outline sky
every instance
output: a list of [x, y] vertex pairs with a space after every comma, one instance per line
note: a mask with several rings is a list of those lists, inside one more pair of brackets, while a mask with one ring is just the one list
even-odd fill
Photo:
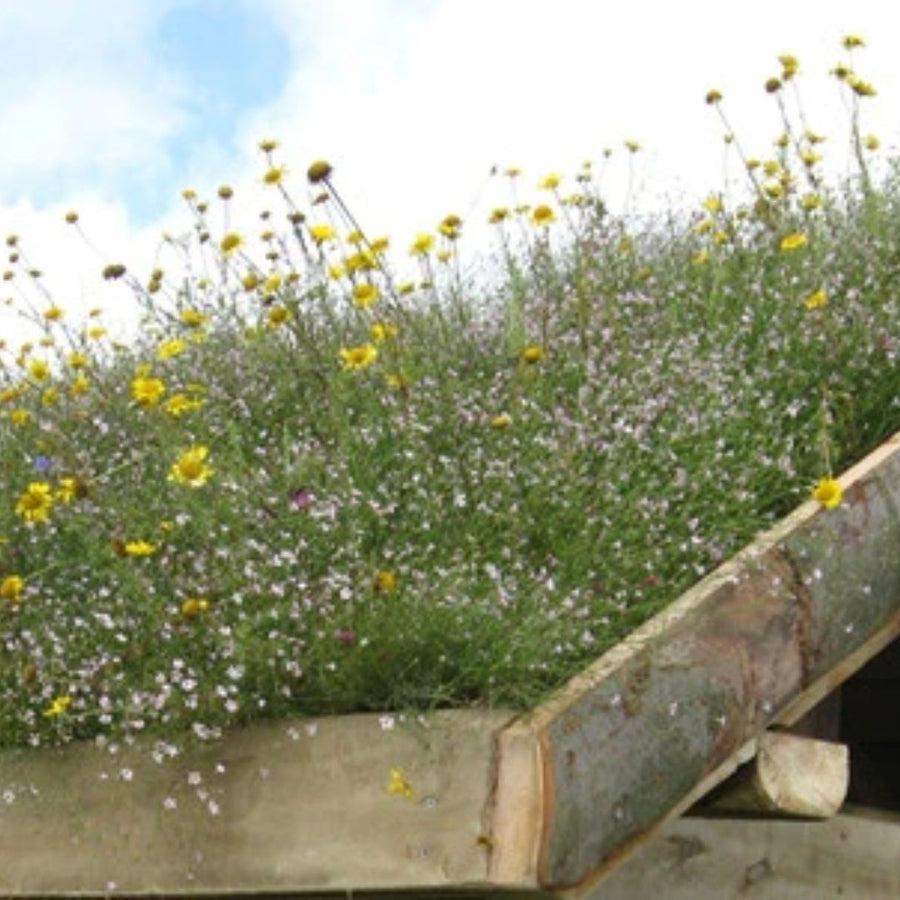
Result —
[[[257, 144], [266, 137], [279, 140], [277, 161], [287, 166], [291, 193], [306, 197], [304, 174], [310, 161], [326, 158], [334, 165], [334, 183], [369, 234], [388, 234], [399, 249], [453, 211], [465, 218], [471, 248], [488, 239], [482, 224], [492, 207], [510, 203], [506, 180], [490, 176], [491, 167], [521, 166], [521, 199], [537, 201], [536, 182], [551, 171], [574, 176], [586, 159], [598, 166], [606, 149], [612, 150], [603, 184], [613, 210], [625, 202], [628, 180], [627, 139], [642, 144], [633, 161], [640, 212], [692, 202], [723, 185], [723, 126], [702, 99], [711, 87], [722, 91], [729, 121], [749, 155], [769, 156], [780, 129], [776, 106], [761, 85], [780, 70], [776, 55], [790, 51], [800, 60], [798, 83], [809, 125], [829, 137], [827, 156], [836, 173], [847, 170], [847, 115], [829, 68], [845, 57], [840, 38], [854, 32], [868, 43], [852, 60], [857, 73], [875, 85], [880, 95], [863, 103], [862, 129], [877, 134], [888, 150], [900, 143], [900, 56], [896, 55], [897, 11], [882, 0], [727, 3], [704, 0], [636, 0], [615, 4], [598, 0], [88, 0], [0, 0], [0, 240], [15, 233], [30, 263], [41, 270], [51, 297], [73, 317], [99, 303], [111, 324], [134, 329], [136, 318], [123, 289], [98, 278], [103, 261], [125, 262], [136, 273], [150, 272], [163, 233], [185, 234], [192, 224], [180, 192], [188, 186], [210, 199], [224, 182], [236, 189], [232, 222], [249, 233], [259, 231], [258, 210], [278, 206], [260, 180], [266, 166]], [[12, 308], [0, 305], [0, 339], [17, 340], [25, 327]], [[62, 220], [69, 209], [77, 210], [93, 250]], [[0, 297], [15, 296], [15, 285], [0, 281]]]

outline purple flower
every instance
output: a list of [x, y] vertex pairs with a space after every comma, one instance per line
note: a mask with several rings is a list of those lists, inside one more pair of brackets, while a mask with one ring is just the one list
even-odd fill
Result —
[[299, 510], [305, 509], [313, 500], [313, 496], [309, 488], [304, 486], [297, 489], [292, 493], [291, 502], [294, 507]]
[[34, 468], [36, 472], [44, 474], [49, 472], [52, 467], [52, 460], [46, 456], [40, 455], [34, 458]]

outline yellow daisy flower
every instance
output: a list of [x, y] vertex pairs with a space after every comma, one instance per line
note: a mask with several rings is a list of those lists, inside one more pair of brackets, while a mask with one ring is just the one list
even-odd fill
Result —
[[43, 482], [32, 482], [19, 498], [14, 511], [28, 523], [47, 523], [49, 519], [49, 514], [53, 504], [53, 498], [50, 484]]
[[835, 479], [831, 477], [823, 477], [817, 484], [813, 492], [813, 496], [825, 509], [833, 509], [841, 504], [843, 496], [843, 489], [840, 483]]
[[377, 357], [378, 353], [377, 349], [371, 344], [368, 344], [349, 348], [342, 348], [339, 353], [344, 364], [344, 368], [354, 370], [366, 368], [374, 362]]
[[170, 469], [168, 480], [192, 487], [200, 487], [206, 483], [214, 471], [205, 462], [209, 452], [208, 447], [201, 445], [194, 445], [182, 453]]

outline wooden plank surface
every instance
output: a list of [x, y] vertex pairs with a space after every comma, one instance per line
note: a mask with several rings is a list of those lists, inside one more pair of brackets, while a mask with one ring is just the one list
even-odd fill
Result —
[[616, 871], [594, 889], [567, 895], [574, 900], [736, 900], [821, 900], [826, 897], [843, 897], [849, 900], [896, 900], [900, 895], [900, 815], [869, 815], [866, 811], [850, 809], [829, 820], [816, 822], [680, 819], [670, 823]]
[[150, 746], [122, 747], [114, 754], [86, 742], [59, 750], [0, 753], [0, 897], [70, 895], [175, 895], [334, 891], [341, 897], [358, 890], [434, 890], [486, 883], [489, 849], [484, 843], [485, 815], [494, 783], [494, 737], [512, 714], [499, 711], [441, 711], [423, 717], [363, 715], [326, 718], [318, 721], [265, 722], [156, 760]]

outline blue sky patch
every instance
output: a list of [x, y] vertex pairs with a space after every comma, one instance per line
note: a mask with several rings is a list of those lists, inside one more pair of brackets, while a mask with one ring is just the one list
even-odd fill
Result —
[[172, 167], [166, 184], [154, 183], [152, 193], [137, 189], [135, 199], [140, 199], [140, 207], [132, 210], [138, 218], [152, 220], [184, 185], [185, 169], [192, 158], [205, 147], [215, 146], [218, 157], [232, 157], [240, 150], [235, 143], [236, 128], [246, 114], [275, 100], [282, 90], [289, 76], [292, 57], [290, 43], [274, 22], [243, 4], [219, 0], [197, 0], [176, 8], [160, 23], [155, 39], [155, 54], [164, 68], [186, 83], [189, 91], [185, 106], [187, 123], [166, 146]]
[[9, 139], [0, 150], [0, 205], [9, 206], [25, 200], [37, 206], [77, 203], [86, 195], [127, 206], [131, 221], [138, 227], [155, 222], [170, 207], [189, 180], [220, 172], [223, 180], [240, 167], [245, 147], [236, 146], [245, 117], [277, 100], [290, 78], [296, 51], [266, 4], [239, 0], [144, 0], [113, 9], [106, 29], [65, 7], [58, 22], [30, 10], [16, 31], [0, 31], [0, 123]]

